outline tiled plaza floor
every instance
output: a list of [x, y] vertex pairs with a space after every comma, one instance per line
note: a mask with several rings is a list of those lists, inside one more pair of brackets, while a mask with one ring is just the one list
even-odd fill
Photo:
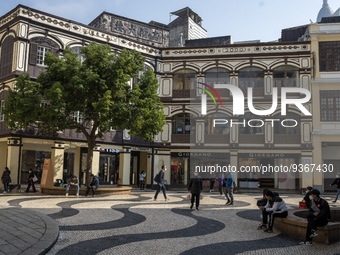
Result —
[[[71, 254], [98, 254], [102, 255], [111, 254], [139, 254], [237, 254], [321, 254], [340, 254], [340, 243], [329, 245], [315, 244], [305, 247], [298, 245], [299, 241], [283, 236], [279, 231], [274, 229], [274, 233], [265, 233], [256, 229], [260, 220], [260, 212], [256, 206], [256, 199], [260, 198], [261, 194], [247, 193], [235, 193], [235, 202], [233, 206], [227, 206], [225, 198], [217, 193], [203, 193], [204, 197], [201, 201], [200, 210], [196, 211], [189, 210], [189, 202], [186, 198], [186, 193], [180, 192], [168, 192], [169, 201], [164, 201], [162, 193], [158, 197], [158, 201], [153, 201], [154, 191], [136, 191], [128, 195], [100, 196], [96, 197], [54, 196], [49, 196], [37, 194], [6, 194], [0, 196], [0, 211], [22, 209], [48, 216], [59, 224], [59, 238], [48, 254], [66, 255]], [[303, 195], [294, 194], [281, 194], [289, 208], [295, 208]], [[5, 252], [0, 254], [11, 254]], [[331, 196], [326, 198], [331, 200]]]

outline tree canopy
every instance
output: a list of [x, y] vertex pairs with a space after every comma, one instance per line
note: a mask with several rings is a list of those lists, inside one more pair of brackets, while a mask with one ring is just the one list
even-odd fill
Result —
[[[47, 66], [45, 71], [40, 74], [36, 81], [31, 80], [27, 73], [21, 74], [17, 79], [15, 89], [11, 90], [5, 104], [5, 119], [10, 129], [25, 128], [32, 125], [38, 128], [41, 133], [51, 134], [57, 131], [68, 129], [75, 129], [85, 135], [89, 148], [88, 157], [93, 155], [89, 152], [94, 148], [96, 139], [113, 128], [117, 130], [128, 129], [131, 135], [137, 135], [147, 140], [153, 140], [154, 136], [161, 131], [165, 121], [165, 116], [163, 112], [163, 106], [157, 95], [158, 82], [152, 69], [144, 70], [144, 58], [139, 52], [128, 50], [123, 50], [119, 53], [113, 52], [109, 45], [91, 43], [81, 50], [84, 58], [81, 58], [70, 49], [66, 48], [62, 57], [57, 57], [50, 53], [46, 55], [45, 62]], [[91, 168], [92, 158], [88, 159], [88, 170]], [[135, 84], [131, 84], [130, 80], [138, 80]]]

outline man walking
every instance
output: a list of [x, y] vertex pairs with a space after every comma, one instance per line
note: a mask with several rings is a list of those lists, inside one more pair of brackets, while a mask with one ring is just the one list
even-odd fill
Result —
[[231, 172], [229, 172], [227, 176], [226, 185], [225, 195], [227, 199], [227, 201], [226, 205], [233, 205], [234, 198], [233, 195], [233, 190], [235, 186], [235, 182], [233, 176]]
[[199, 208], [200, 195], [203, 188], [202, 183], [202, 179], [199, 177], [197, 172], [195, 172], [193, 178], [191, 178], [188, 186], [188, 190], [191, 194], [191, 204], [190, 209], [192, 209], [195, 201], [196, 209], [198, 212]]
[[154, 197], [154, 201], [158, 200], [157, 199], [157, 197], [161, 189], [162, 189], [165, 200], [165, 201], [168, 200], [166, 194], [166, 189], [164, 183], [164, 179], [165, 171], [167, 171], [167, 167], [163, 165], [161, 168], [160, 173], [159, 171], [158, 176], [155, 177], [155, 181], [157, 182], [157, 189]]

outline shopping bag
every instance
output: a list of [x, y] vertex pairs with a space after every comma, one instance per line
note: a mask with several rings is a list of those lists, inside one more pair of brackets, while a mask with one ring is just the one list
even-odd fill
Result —
[[33, 183], [34, 182], [38, 181], [38, 179], [36, 175], [34, 175], [34, 177], [32, 179]]
[[299, 204], [299, 209], [306, 209], [306, 202], [302, 201], [300, 201]]

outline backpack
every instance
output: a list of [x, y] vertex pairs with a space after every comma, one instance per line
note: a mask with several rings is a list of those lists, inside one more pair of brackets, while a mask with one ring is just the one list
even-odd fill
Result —
[[158, 183], [160, 183], [160, 174], [159, 173], [154, 177], [154, 181]]

